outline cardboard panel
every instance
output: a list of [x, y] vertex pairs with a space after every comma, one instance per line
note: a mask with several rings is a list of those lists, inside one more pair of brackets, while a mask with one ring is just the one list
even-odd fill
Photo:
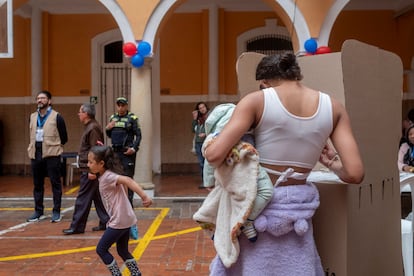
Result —
[[329, 94], [345, 105], [345, 101], [343, 83], [341, 53], [330, 53], [328, 54], [299, 57], [298, 62], [301, 68], [303, 76], [304, 77], [302, 83], [312, 88]]
[[[348, 40], [342, 46], [342, 61], [346, 107], [349, 112], [354, 132], [359, 144], [366, 171], [366, 176], [362, 186], [363, 191], [370, 194], [370, 201], [364, 203], [360, 209], [356, 209], [355, 195], [350, 196], [348, 202], [350, 209], [348, 229], [349, 233], [349, 245], [348, 249], [349, 275], [402, 275], [400, 216], [400, 207], [399, 184], [399, 176], [396, 164], [401, 121], [402, 84], [403, 68], [400, 58], [394, 54], [355, 40]], [[368, 264], [360, 263], [363, 258]]]
[[255, 80], [255, 74], [257, 66], [260, 61], [265, 55], [259, 53], [251, 52], [245, 52], [240, 55], [237, 61], [236, 66], [236, 70], [238, 82], [238, 86], [240, 98], [251, 92], [259, 90], [259, 82]]

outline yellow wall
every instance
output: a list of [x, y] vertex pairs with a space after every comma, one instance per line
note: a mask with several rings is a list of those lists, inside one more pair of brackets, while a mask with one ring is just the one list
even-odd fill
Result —
[[199, 13], [185, 14], [181, 13], [172, 15], [171, 17], [160, 32], [160, 83], [161, 90], [164, 91], [163, 95], [175, 95], [208, 94], [208, 32], [202, 30], [208, 30], [208, 17], [204, 13]]
[[8, 58], [0, 59], [0, 78], [1, 88], [0, 97], [18, 97], [29, 96], [31, 93], [31, 72], [30, 63], [26, 62], [30, 59], [30, 35], [26, 35], [30, 32], [30, 20], [24, 19], [20, 17], [14, 17], [14, 58]]
[[277, 18], [278, 22], [278, 25], [282, 24], [279, 18], [274, 13], [252, 12], [222, 12], [220, 14], [220, 27], [219, 25], [220, 33], [220, 83], [219, 87], [222, 94], [237, 94], [237, 80], [235, 68], [237, 57], [237, 37], [247, 31], [254, 28], [263, 27], [265, 23], [265, 19]]
[[374, 45], [378, 46], [383, 49], [393, 52], [397, 52], [399, 43], [407, 43], [399, 40], [396, 31], [396, 22], [393, 17], [394, 13], [393, 11], [343, 11], [339, 16], [333, 27], [329, 42], [329, 45], [333, 51], [340, 51], [343, 42], [348, 39], [355, 39]]
[[[117, 27], [116, 23], [111, 15], [54, 15], [44, 14], [43, 88], [50, 89], [55, 96], [84, 96], [79, 90], [91, 90], [91, 46], [90, 39], [100, 33]], [[161, 89], [169, 89], [170, 95], [208, 94], [208, 10], [201, 13], [185, 14], [172, 14], [163, 21], [162, 28], [157, 35], [161, 44]], [[402, 58], [405, 70], [410, 67], [414, 46], [414, 12], [394, 19], [394, 11], [344, 11], [339, 16], [333, 27], [329, 45], [333, 51], [339, 51], [343, 42], [347, 39], [357, 39], [396, 53]], [[237, 36], [250, 29], [262, 26], [266, 18], [277, 18], [279, 24], [283, 24], [281, 18], [271, 12], [266, 13], [256, 12], [227, 12], [220, 9], [219, 16], [219, 89], [222, 94], [237, 94], [237, 87], [235, 69]], [[0, 80], [2, 87], [1, 97], [31, 96], [30, 33], [30, 20], [15, 15], [14, 20], [14, 59], [0, 59]]]
[[79, 93], [83, 89], [91, 90], [91, 39], [98, 34], [115, 28], [116, 26], [114, 19], [111, 15], [99, 15], [90, 14], [86, 15], [48, 15], [47, 25], [43, 27], [45, 32], [43, 42], [45, 46], [44, 51], [44, 59], [47, 59], [44, 65], [44, 88], [48, 89], [52, 92], [54, 96], [86, 96]]
[[411, 65], [411, 61], [414, 55], [414, 11], [411, 12], [395, 19], [396, 23], [396, 31], [398, 39], [397, 47], [399, 55], [402, 58], [405, 69], [410, 69]]
[[297, 1], [297, 5], [305, 18], [307, 22], [311, 37], [319, 37], [320, 32], [320, 28], [322, 25], [326, 16], [334, 1], [332, 0], [319, 0], [317, 4], [315, 3], [316, 1], [303, 0], [301, 1]]
[[[160, 74], [162, 94], [166, 94], [169, 90], [169, 95], [187, 95], [208, 94], [208, 10], [202, 13], [197, 13], [187, 14], [181, 13], [172, 15], [164, 25], [159, 34], [160, 40]], [[237, 94], [237, 82], [235, 69], [235, 65], [237, 58], [237, 37], [241, 34], [251, 29], [264, 26], [265, 19], [275, 18], [274, 13], [261, 13], [245, 12], [241, 13], [225, 12], [220, 10], [219, 37], [219, 48], [220, 58], [219, 65], [219, 89], [222, 94]]]
[[127, 0], [117, 0], [118, 3], [128, 19], [128, 20], [133, 28], [133, 32], [136, 39], [142, 39], [145, 28], [148, 21], [153, 11], [159, 3], [159, 0], [133, 0], [135, 1]]

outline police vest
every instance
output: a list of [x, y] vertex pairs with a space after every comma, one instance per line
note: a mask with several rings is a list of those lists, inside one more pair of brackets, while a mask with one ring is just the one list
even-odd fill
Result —
[[111, 138], [113, 147], [123, 147], [128, 146], [126, 143], [129, 135], [132, 139], [134, 134], [132, 129], [133, 125], [133, 120], [135, 120], [138, 118], [132, 113], [130, 112], [125, 116], [120, 117], [118, 114], [114, 114], [110, 117], [110, 121], [115, 121], [115, 125], [112, 130], [111, 134]]

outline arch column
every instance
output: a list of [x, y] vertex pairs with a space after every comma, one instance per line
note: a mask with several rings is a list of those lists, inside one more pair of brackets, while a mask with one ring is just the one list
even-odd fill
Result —
[[209, 69], [208, 67], [209, 75], [209, 82], [208, 95], [211, 100], [218, 100], [219, 90], [219, 54], [218, 50], [219, 48], [219, 42], [218, 44], [219, 39], [218, 12], [218, 8], [216, 4], [211, 4], [209, 8], [209, 57], [210, 55], [209, 62]]
[[42, 57], [42, 14], [40, 9], [36, 6], [32, 7], [31, 22], [31, 95], [34, 96], [42, 89]]
[[152, 154], [153, 150], [152, 139], [152, 115], [151, 92], [151, 66], [152, 58], [146, 58], [143, 66], [139, 68], [132, 68], [131, 73], [131, 111], [138, 115], [142, 133], [142, 138], [136, 161], [134, 179], [145, 189], [153, 189], [154, 185], [152, 182]]

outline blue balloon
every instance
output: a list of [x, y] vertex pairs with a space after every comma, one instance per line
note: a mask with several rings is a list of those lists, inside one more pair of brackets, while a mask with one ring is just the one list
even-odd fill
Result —
[[144, 65], [144, 57], [142, 55], [138, 54], [137, 54], [132, 57], [131, 62], [134, 67], [140, 67]]
[[313, 54], [315, 53], [318, 47], [317, 44], [316, 40], [312, 38], [311, 38], [307, 40], [306, 39], [304, 46], [306, 51]]
[[148, 56], [151, 52], [151, 46], [148, 42], [144, 41], [140, 41], [142, 42], [139, 42], [137, 49], [139, 54], [143, 56], [144, 57]]

